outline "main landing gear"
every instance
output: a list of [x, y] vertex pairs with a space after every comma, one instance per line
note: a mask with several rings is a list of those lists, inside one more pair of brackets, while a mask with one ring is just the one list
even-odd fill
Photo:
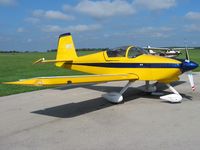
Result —
[[131, 85], [134, 81], [130, 81], [124, 86], [126, 87], [123, 87], [121, 91], [119, 93], [117, 92], [113, 92], [101, 95], [103, 96], [101, 97], [103, 97], [110, 102], [115, 103], [119, 103], [123, 101], [123, 96], [122, 95]]
[[[119, 103], [123, 101], [123, 96], [122, 96], [125, 91], [129, 88], [134, 81], [129, 81], [122, 89], [120, 92], [113, 92], [101, 95], [104, 97], [104, 98], [110, 102], [115, 103]], [[180, 103], [182, 101], [182, 97], [170, 84], [166, 84], [168, 87], [173, 93], [174, 94], [164, 95], [166, 96], [161, 96], [160, 99], [171, 102], [172, 103]], [[156, 84], [158, 83], [153, 84], [149, 84], [149, 81], [145, 81], [145, 87], [141, 89], [145, 92], [154, 93], [155, 91], [155, 94], [157, 89]]]

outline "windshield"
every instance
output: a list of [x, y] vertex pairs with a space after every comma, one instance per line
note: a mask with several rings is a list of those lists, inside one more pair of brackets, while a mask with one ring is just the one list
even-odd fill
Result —
[[131, 47], [129, 50], [128, 54], [128, 58], [134, 58], [143, 54], [147, 54], [149, 53], [142, 48], [138, 47]]
[[119, 47], [111, 49], [110, 48], [107, 52], [108, 57], [125, 57], [126, 55], [126, 51], [129, 46], [122, 46], [124, 47]]

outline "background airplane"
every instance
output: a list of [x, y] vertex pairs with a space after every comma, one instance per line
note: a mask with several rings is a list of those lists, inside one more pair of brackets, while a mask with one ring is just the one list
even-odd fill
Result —
[[188, 47], [182, 48], [171, 48], [155, 47], [148, 46], [143, 48], [148, 51], [150, 54], [155, 55], [164, 56], [170, 58], [179, 56], [181, 54], [181, 50], [190, 49], [194, 49], [192, 48], [186, 48]]
[[[45, 60], [43, 57], [34, 63], [55, 63], [56, 67], [61, 67], [67, 69], [75, 70], [88, 73], [93, 75], [75, 76], [61, 76], [43, 77], [39, 77], [11, 82], [4, 82], [4, 84], [17, 84], [21, 85], [42, 86], [54, 86], [71, 84], [92, 83], [106, 82], [127, 80], [128, 82], [122, 89], [120, 92], [114, 92], [108, 93], [103, 95], [104, 98], [111, 102], [116, 103], [120, 103], [123, 99], [123, 93], [130, 87], [132, 83], [138, 80], [145, 81], [145, 87], [143, 90], [146, 92], [155, 92], [157, 89], [155, 84], [150, 85], [150, 81], [155, 81], [166, 84], [173, 93], [168, 95], [162, 96], [159, 98], [172, 102], [181, 102], [182, 96], [169, 84], [175, 81], [179, 80], [179, 75], [185, 72], [195, 69], [199, 65], [194, 62], [190, 61], [188, 53], [186, 53], [186, 60], [178, 60], [157, 56], [150, 55], [148, 52], [141, 48], [134, 46], [129, 46], [119, 47], [114, 49], [103, 51], [83, 56], [77, 56], [74, 45], [72, 37], [70, 33], [66, 33], [59, 36], [58, 46], [56, 60]], [[194, 83], [192, 74], [190, 72], [189, 76], [190, 84], [194, 90]]]

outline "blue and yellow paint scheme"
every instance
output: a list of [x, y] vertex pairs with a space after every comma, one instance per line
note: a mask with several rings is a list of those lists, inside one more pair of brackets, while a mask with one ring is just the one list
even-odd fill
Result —
[[187, 62], [179, 60], [167, 58], [159, 56], [155, 56], [151, 55], [143, 49], [135, 46], [128, 46], [120, 47], [113, 49], [99, 52], [79, 57], [76, 52], [72, 37], [70, 33], [60, 35], [59, 39], [56, 60], [45, 60], [44, 58], [37, 61], [34, 63], [55, 63], [56, 66], [64, 68], [83, 72], [88, 73], [94, 75], [76, 76], [68, 76], [44, 77], [40, 77], [12, 82], [7, 82], [4, 84], [17, 84], [38, 86], [59, 85], [72, 84], [100, 82], [104, 82], [126, 80], [134, 80], [155, 81], [163, 83], [170, 83], [179, 79], [179, 75], [186, 71], [194, 69], [199, 65], [193, 62]]

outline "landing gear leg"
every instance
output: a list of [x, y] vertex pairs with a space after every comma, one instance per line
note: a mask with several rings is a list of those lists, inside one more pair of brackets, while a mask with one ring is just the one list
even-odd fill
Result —
[[103, 97], [110, 102], [115, 103], [119, 103], [123, 101], [123, 96], [122, 95], [131, 85], [134, 81], [129, 81], [122, 89], [119, 93], [117, 92], [113, 92], [101, 95], [103, 96], [101, 97]]
[[159, 98], [167, 101], [168, 101], [172, 103], [180, 103], [182, 100], [182, 96], [174, 89], [176, 88], [173, 88], [170, 84], [166, 84], [168, 87], [174, 94], [164, 95], [166, 96], [162, 96]]

